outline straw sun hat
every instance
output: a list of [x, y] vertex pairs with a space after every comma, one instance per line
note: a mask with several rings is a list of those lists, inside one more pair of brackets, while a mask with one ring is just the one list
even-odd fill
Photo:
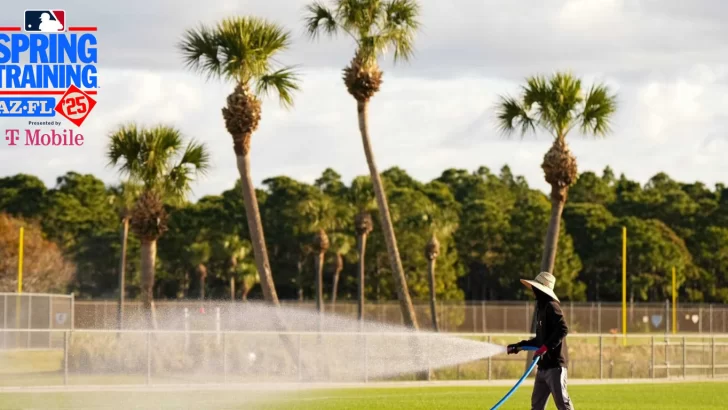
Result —
[[534, 287], [544, 293], [558, 302], [560, 302], [558, 298], [555, 294], [553, 289], [555, 285], [555, 277], [551, 274], [547, 272], [541, 272], [534, 280], [530, 280], [522, 279], [520, 280], [524, 285], [530, 289]]

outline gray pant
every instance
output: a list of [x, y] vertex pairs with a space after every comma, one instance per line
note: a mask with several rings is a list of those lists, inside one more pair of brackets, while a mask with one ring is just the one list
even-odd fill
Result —
[[567, 391], [567, 369], [562, 367], [549, 369], [538, 370], [535, 381], [532, 397], [532, 401], [531, 410], [545, 410], [549, 395], [553, 395], [554, 402], [558, 410], [575, 410]]

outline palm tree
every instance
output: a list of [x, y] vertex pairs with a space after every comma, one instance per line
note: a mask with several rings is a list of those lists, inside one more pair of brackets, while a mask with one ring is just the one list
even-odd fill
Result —
[[382, 73], [378, 64], [378, 57], [382, 56], [389, 47], [394, 48], [394, 61], [407, 60], [412, 56], [414, 37], [419, 25], [418, 19], [419, 5], [413, 0], [334, 0], [334, 8], [330, 9], [317, 2], [306, 7], [306, 30], [312, 38], [316, 38], [321, 32], [332, 36], [341, 33], [347, 34], [354, 39], [356, 46], [355, 54], [349, 66], [343, 70], [343, 79], [348, 91], [357, 101], [358, 122], [366, 158], [372, 180], [393, 275], [405, 325], [417, 328], [417, 323], [398, 249], [384, 188], [376, 166], [368, 129], [368, 107], [370, 99], [380, 88], [382, 81]]
[[590, 134], [597, 137], [604, 137], [610, 130], [610, 121], [616, 109], [616, 96], [612, 94], [607, 86], [602, 84], [593, 85], [585, 94], [580, 80], [569, 73], [558, 72], [550, 77], [536, 76], [528, 78], [519, 98], [501, 96], [497, 110], [500, 131], [510, 135], [518, 131], [523, 135], [530, 131], [535, 131], [537, 126], [551, 134], [554, 138], [553, 145], [545, 155], [542, 165], [546, 182], [550, 184], [552, 209], [541, 262], [541, 271], [553, 272], [559, 235], [561, 215], [566, 201], [569, 187], [576, 181], [577, 175], [576, 159], [571, 153], [566, 142], [566, 137], [573, 128], [578, 126], [583, 134]]
[[209, 243], [204, 239], [201, 240], [190, 245], [190, 263], [194, 268], [198, 276], [199, 282], [199, 294], [200, 300], [205, 300], [206, 280], [208, 273], [207, 265], [211, 257], [211, 248]]
[[119, 330], [123, 328], [125, 289], [126, 265], [128, 235], [132, 209], [136, 201], [140, 194], [140, 186], [129, 181], [124, 181], [119, 186], [113, 187], [109, 201], [116, 209], [121, 221], [121, 238], [122, 246], [120, 262], [119, 279], [119, 297], [117, 315], [117, 322]]
[[288, 67], [276, 68], [275, 56], [290, 46], [290, 34], [281, 27], [264, 19], [252, 17], [231, 17], [211, 27], [202, 25], [196, 29], [187, 30], [178, 46], [188, 67], [209, 77], [221, 78], [235, 83], [234, 91], [227, 97], [227, 105], [221, 110], [227, 131], [231, 134], [241, 180], [243, 196], [256, 265], [261, 278], [262, 288], [266, 301], [275, 305], [279, 304], [268, 257], [260, 214], [250, 171], [250, 159], [251, 137], [258, 127], [261, 116], [261, 106], [260, 97], [272, 91], [276, 92], [282, 105], [286, 107], [292, 106], [294, 91], [298, 89], [298, 80], [292, 68]]
[[141, 242], [141, 294], [144, 307], [147, 312], [147, 324], [153, 327], [152, 306], [157, 239], [167, 230], [167, 214], [163, 203], [182, 203], [191, 189], [190, 185], [196, 176], [203, 174], [209, 169], [209, 155], [205, 146], [192, 141], [185, 146], [180, 132], [172, 127], [161, 125], [150, 128], [142, 128], [134, 124], [122, 125], [111, 133], [107, 154], [111, 166], [118, 166], [121, 173], [134, 182], [142, 185], [142, 191], [131, 212], [131, 229]]
[[236, 279], [240, 278], [242, 285], [242, 299], [246, 300], [247, 296], [251, 289], [257, 282], [256, 278], [260, 278], [254, 266], [252, 267], [253, 273], [249, 272], [249, 265], [245, 260], [251, 251], [251, 247], [249, 241], [242, 239], [237, 235], [232, 234], [230, 235], [225, 235], [214, 242], [213, 249], [217, 259], [227, 260], [227, 264], [228, 276], [231, 301], [235, 299], [236, 287], [235, 285]]
[[[582, 134], [603, 137], [610, 131], [610, 121], [616, 109], [616, 97], [607, 86], [602, 84], [593, 85], [585, 94], [580, 80], [569, 73], [558, 72], [548, 78], [541, 76], [535, 76], [528, 78], [518, 99], [508, 96], [501, 96], [497, 108], [497, 116], [500, 130], [507, 135], [511, 135], [519, 130], [523, 137], [529, 131], [535, 132], [537, 126], [551, 134], [555, 140], [545, 155], [541, 166], [544, 172], [545, 180], [551, 185], [551, 214], [545, 240], [540, 270], [553, 273], [560, 229], [561, 216], [566, 202], [569, 187], [577, 180], [577, 164], [566, 143], [566, 137], [573, 128], [578, 126]], [[532, 320], [532, 332], [536, 331], [536, 320], [538, 313], [534, 308]], [[526, 363], [527, 367], [533, 355], [529, 354]]]
[[319, 229], [313, 237], [313, 249], [315, 253], [316, 288], [316, 308], [319, 313], [323, 313], [324, 309], [323, 298], [323, 273], [324, 257], [330, 245], [329, 238], [324, 229]]
[[351, 240], [349, 235], [339, 232], [335, 232], [330, 236], [331, 242], [331, 247], [334, 253], [333, 273], [332, 296], [332, 309], [334, 309], [337, 300], [339, 280], [340, 280], [340, 275], [344, 268], [344, 256], [351, 250]]
[[436, 307], [436, 296], [435, 265], [435, 261], [440, 252], [440, 244], [435, 235], [433, 234], [430, 240], [425, 247], [425, 256], [428, 261], [428, 276], [430, 295], [430, 304], [432, 325], [435, 332], [439, 332]]

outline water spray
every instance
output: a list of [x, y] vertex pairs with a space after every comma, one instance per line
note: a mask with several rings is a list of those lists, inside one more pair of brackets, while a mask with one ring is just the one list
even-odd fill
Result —
[[[528, 376], [532, 371], [538, 362], [541, 356], [536, 356], [530, 366], [522, 376], [517, 382], [501, 400], [494, 406], [490, 409], [493, 410], [498, 409], [511, 396]], [[527, 346], [522, 346], [521, 350], [531, 351], [535, 351], [538, 349], [535, 347]]]

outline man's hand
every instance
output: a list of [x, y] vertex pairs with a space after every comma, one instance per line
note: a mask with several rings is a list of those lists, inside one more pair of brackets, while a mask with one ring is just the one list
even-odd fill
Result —
[[544, 345], [543, 345], [534, 353], [534, 357], [538, 357], [541, 356], [547, 352], [548, 348]]
[[519, 346], [516, 344], [512, 344], [507, 346], [507, 354], [517, 354], [520, 350]]

